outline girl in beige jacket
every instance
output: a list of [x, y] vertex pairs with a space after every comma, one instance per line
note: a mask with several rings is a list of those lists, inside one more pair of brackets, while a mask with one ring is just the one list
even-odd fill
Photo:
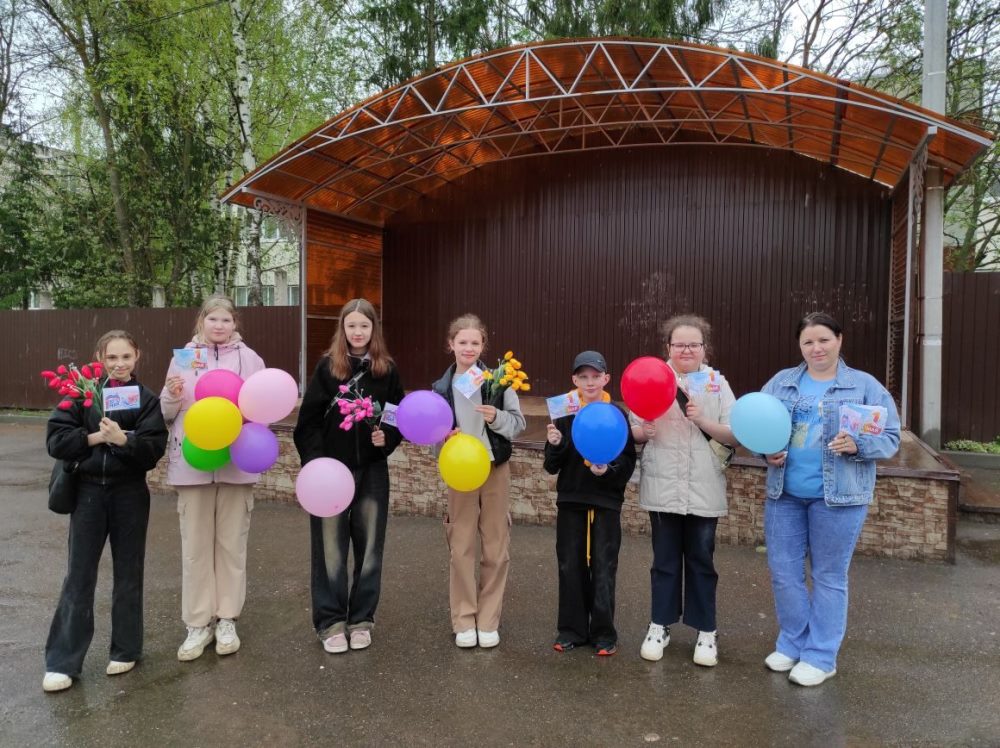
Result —
[[669, 626], [681, 620], [699, 631], [693, 659], [696, 664], [710, 667], [717, 664], [716, 617], [716, 591], [718, 576], [713, 563], [717, 519], [727, 513], [725, 472], [719, 444], [735, 444], [728, 417], [735, 399], [726, 379], [705, 364], [711, 327], [702, 317], [687, 315], [670, 318], [663, 327], [668, 363], [677, 375], [680, 394], [665, 414], [651, 423], [631, 416], [633, 435], [637, 443], [646, 443], [641, 456], [640, 506], [650, 513], [653, 556], [651, 571], [651, 622], [640, 653], [645, 660], [660, 660], [669, 641]]

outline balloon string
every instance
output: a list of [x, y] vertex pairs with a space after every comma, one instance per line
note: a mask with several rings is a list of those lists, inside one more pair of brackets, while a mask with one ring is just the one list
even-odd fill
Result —
[[587, 513], [587, 526], [586, 549], [586, 560], [588, 568], [590, 567], [591, 555], [591, 526], [593, 523], [595, 516], [595, 509], [589, 509]]

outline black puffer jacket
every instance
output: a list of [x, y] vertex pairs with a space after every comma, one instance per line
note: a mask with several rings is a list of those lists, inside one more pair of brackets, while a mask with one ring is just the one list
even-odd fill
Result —
[[105, 444], [87, 446], [87, 435], [99, 431], [100, 414], [96, 407], [86, 408], [77, 400], [69, 410], [55, 409], [48, 422], [46, 444], [49, 456], [78, 464], [76, 471], [82, 480], [105, 485], [143, 480], [147, 472], [153, 468], [165, 453], [168, 433], [163, 419], [158, 396], [134, 379], [126, 384], [140, 386], [140, 405], [139, 409], [110, 411], [106, 416], [117, 423], [128, 437], [125, 446]]
[[[333, 400], [340, 395], [339, 386], [349, 381], [336, 379], [331, 371], [329, 356], [322, 356], [305, 392], [294, 432], [294, 440], [302, 465], [320, 457], [329, 457], [339, 460], [352, 469], [362, 468], [374, 462], [386, 460], [403, 439], [400, 432], [393, 426], [383, 426], [386, 443], [384, 447], [375, 447], [371, 440], [372, 429], [363, 421], [355, 424], [348, 432], [338, 427], [343, 419]], [[364, 369], [356, 388], [383, 406], [387, 403], [399, 404], [404, 394], [398, 371], [393, 364], [386, 376], [375, 378], [368, 369], [369, 360], [349, 356], [353, 375]]]

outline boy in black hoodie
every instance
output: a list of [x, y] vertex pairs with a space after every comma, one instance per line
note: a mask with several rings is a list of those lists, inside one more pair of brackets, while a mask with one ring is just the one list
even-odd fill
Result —
[[[592, 643], [599, 657], [614, 655], [617, 650], [617, 634], [614, 624], [615, 585], [621, 537], [620, 513], [626, 486], [635, 466], [636, 452], [631, 432], [621, 454], [611, 463], [604, 465], [591, 464], [579, 454], [572, 442], [573, 414], [548, 423], [544, 467], [551, 474], [557, 474], [557, 554], [559, 578], [558, 636], [553, 646], [557, 651], [564, 652], [586, 643]], [[604, 357], [595, 351], [584, 351], [575, 358], [572, 379], [580, 395], [581, 407], [597, 402], [610, 402], [610, 396], [603, 390], [610, 380]]]

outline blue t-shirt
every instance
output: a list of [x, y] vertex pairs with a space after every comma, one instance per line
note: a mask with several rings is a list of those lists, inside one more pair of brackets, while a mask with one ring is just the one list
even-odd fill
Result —
[[792, 412], [792, 430], [784, 474], [784, 492], [799, 498], [820, 498], [824, 497], [822, 460], [824, 445], [822, 439], [823, 406], [822, 399], [833, 381], [815, 381], [807, 372], [803, 372], [799, 384], [799, 399]]

